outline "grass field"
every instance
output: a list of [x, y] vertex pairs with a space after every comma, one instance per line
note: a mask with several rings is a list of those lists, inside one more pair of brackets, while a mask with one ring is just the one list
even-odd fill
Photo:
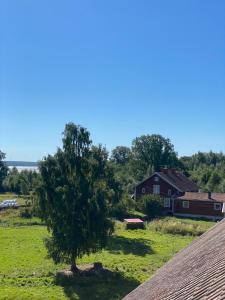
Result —
[[25, 205], [27, 201], [26, 201], [25, 197], [16, 195], [17, 194], [11, 193], [2, 193], [4, 194], [0, 194], [0, 202], [4, 201], [2, 200], [11, 199], [16, 199], [18, 204], [23, 205]]
[[[174, 232], [177, 234], [169, 234], [165, 232], [165, 228], [161, 229], [162, 225], [158, 226], [158, 221], [154, 221], [148, 224], [146, 230], [124, 230], [122, 223], [117, 223], [115, 234], [111, 237], [108, 246], [104, 251], [88, 256], [82, 258], [78, 264], [84, 264], [98, 261], [111, 270], [110, 274], [70, 279], [59, 280], [55, 278], [56, 271], [67, 267], [64, 265], [59, 265], [55, 266], [51, 260], [46, 257], [46, 251], [43, 245], [43, 238], [48, 234], [46, 229], [37, 218], [25, 219], [19, 217], [19, 210], [8, 210], [0, 213], [0, 299], [41, 299], [82, 299], [80, 300], [93, 299], [120, 299], [130, 291], [148, 278], [177, 252], [191, 242], [194, 238], [190, 231]], [[197, 224], [191, 229], [200, 228], [203, 232], [216, 223], [203, 221], [178, 220], [174, 218], [167, 218], [159, 221], [173, 224], [177, 221], [179, 226], [184, 223], [188, 226], [191, 224]]]

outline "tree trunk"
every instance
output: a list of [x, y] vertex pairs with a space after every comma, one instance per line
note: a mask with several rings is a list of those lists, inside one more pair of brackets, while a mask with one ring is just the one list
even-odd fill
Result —
[[76, 260], [74, 256], [73, 256], [71, 260], [71, 269], [70, 267], [71, 272], [76, 273], [80, 272], [79, 271], [78, 267], [77, 269]]

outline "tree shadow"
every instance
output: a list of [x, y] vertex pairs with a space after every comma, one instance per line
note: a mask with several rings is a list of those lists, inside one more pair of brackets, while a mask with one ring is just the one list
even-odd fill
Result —
[[121, 299], [140, 284], [140, 282], [132, 278], [125, 278], [122, 274], [118, 272], [113, 272], [108, 270], [102, 274], [98, 274], [87, 276], [76, 275], [72, 277], [56, 277], [56, 284], [63, 287], [65, 295], [71, 300], [79, 299], [82, 300], [110, 300]]
[[154, 252], [150, 245], [148, 245], [146, 240], [141, 238], [128, 238], [121, 236], [111, 236], [108, 241], [107, 247], [106, 248], [110, 253], [117, 254], [121, 252], [124, 254], [132, 254], [140, 256], [144, 256], [148, 254], [153, 254]]

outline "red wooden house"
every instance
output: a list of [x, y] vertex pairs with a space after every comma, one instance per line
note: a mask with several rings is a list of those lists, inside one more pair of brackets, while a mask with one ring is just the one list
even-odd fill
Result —
[[135, 187], [135, 198], [138, 199], [147, 194], [154, 194], [159, 195], [163, 202], [164, 212], [171, 215], [187, 217], [193, 217], [213, 219], [222, 219], [224, 214], [225, 208], [225, 193], [202, 193], [198, 192], [198, 186], [183, 174], [173, 169], [161, 169], [161, 171], [153, 174], [148, 178]]
[[159, 195], [163, 201], [163, 205], [165, 210], [169, 213], [173, 213], [173, 199], [183, 195], [187, 192], [198, 192], [198, 186], [193, 182], [186, 177], [183, 173], [179, 172], [174, 169], [161, 169], [161, 171], [153, 174], [148, 178], [136, 186], [135, 191], [135, 198], [138, 199], [145, 195], [152, 194]]
[[183, 196], [177, 197], [174, 201], [174, 210], [173, 214], [176, 216], [189, 217], [194, 217], [212, 219], [218, 220], [223, 218], [224, 214], [225, 193], [210, 193], [212, 192], [204, 193], [200, 192], [198, 193], [194, 193], [186, 192]]

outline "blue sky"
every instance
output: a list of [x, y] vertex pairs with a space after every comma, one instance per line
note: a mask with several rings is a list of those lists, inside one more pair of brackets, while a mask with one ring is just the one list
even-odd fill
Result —
[[7, 160], [38, 160], [48, 153], [53, 153], [61, 143], [61, 136], [65, 123], [72, 121], [89, 128], [94, 143], [102, 143], [110, 150], [118, 145], [131, 145], [131, 141], [138, 135], [158, 133], [171, 139], [179, 155], [189, 155], [198, 151], [225, 151], [225, 0], [140, 0], [109, 0], [77, 1], [71, 0], [57, 1], [3, 0], [0, 4], [0, 149], [7, 153]]

